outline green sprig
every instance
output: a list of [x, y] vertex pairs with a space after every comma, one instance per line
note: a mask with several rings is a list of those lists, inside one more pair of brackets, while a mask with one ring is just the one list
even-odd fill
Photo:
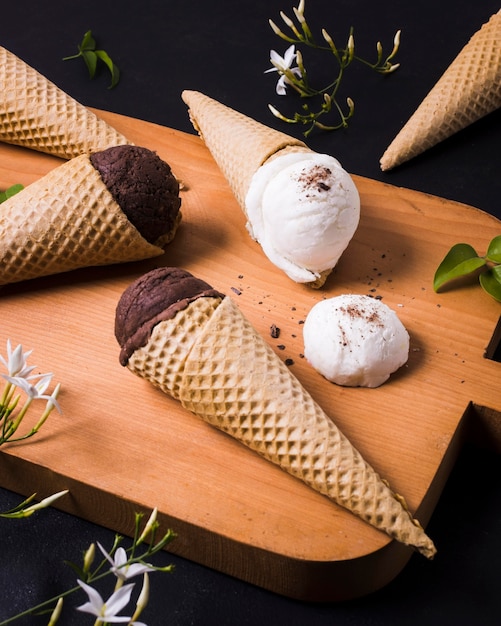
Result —
[[100, 61], [105, 64], [111, 75], [111, 82], [109, 89], [113, 88], [118, 84], [120, 77], [120, 73], [119, 69], [112, 60], [107, 52], [101, 49], [96, 49], [96, 42], [90, 29], [84, 35], [82, 41], [78, 46], [79, 53], [69, 56], [63, 58], [64, 61], [76, 59], [82, 57], [88, 69], [90, 79], [94, 79], [98, 63]]
[[[286, 123], [309, 125], [308, 129], [303, 133], [306, 137], [316, 128], [323, 130], [336, 130], [348, 126], [348, 121], [353, 117], [355, 109], [354, 102], [350, 97], [346, 98], [346, 107], [342, 107], [337, 100], [340, 86], [347, 68], [355, 61], [359, 62], [381, 74], [391, 74], [400, 66], [393, 61], [399, 49], [401, 30], [395, 34], [391, 53], [384, 57], [382, 44], [378, 41], [376, 45], [376, 59], [373, 63], [356, 54], [353, 28], [350, 29], [345, 47], [338, 47], [326, 29], [322, 27], [321, 32], [324, 42], [320, 43], [315, 39], [304, 15], [305, 4], [304, 0], [300, 0], [299, 6], [293, 9], [297, 24], [282, 11], [279, 15], [290, 32], [286, 33], [270, 19], [269, 24], [275, 34], [283, 40], [291, 44], [302, 45], [315, 50], [329, 53], [335, 60], [338, 72], [330, 83], [320, 88], [312, 86], [309, 82], [301, 51], [297, 49], [296, 58], [300, 75], [295, 74], [292, 70], [272, 63], [280, 76], [284, 76], [286, 84], [299, 94], [303, 98], [317, 98], [321, 103], [313, 108], [303, 103], [301, 112], [296, 112], [292, 117], [284, 116], [274, 105], [268, 105], [273, 115]], [[335, 113], [340, 121], [332, 123], [318, 121], [331, 112]]]
[[437, 269], [434, 278], [433, 285], [434, 289], [437, 293], [445, 286], [459, 279], [477, 279], [484, 290], [497, 301], [501, 302], [501, 234], [492, 239], [484, 256], [480, 256], [470, 244], [464, 243], [458, 243], [451, 248]]
[[45, 498], [37, 503], [31, 504], [36, 496], [36, 492], [27, 498], [22, 502], [10, 510], [0, 513], [0, 517], [11, 519], [21, 519], [29, 517], [39, 510], [50, 506], [59, 498], [68, 493], [68, 490], [63, 490]]
[[[159, 566], [153, 566], [148, 560], [163, 549], [176, 538], [176, 534], [169, 528], [160, 538], [156, 538], [160, 526], [157, 519], [157, 511], [155, 507], [142, 532], [140, 526], [143, 517], [143, 513], [136, 513], [134, 538], [130, 547], [126, 549], [127, 561], [122, 565], [125, 569], [135, 564], [147, 565], [151, 571], [163, 573], [172, 573], [175, 565]], [[109, 577], [114, 576], [106, 558], [100, 560], [94, 565], [96, 553], [95, 544], [91, 543], [83, 555], [81, 566], [72, 562], [65, 561], [81, 580], [89, 584]], [[80, 586], [75, 586], [39, 604], [13, 616], [1, 622], [0, 626], [10, 624], [23, 617], [52, 613], [49, 624], [55, 624], [61, 613], [62, 609], [63, 599], [81, 590]], [[109, 555], [113, 556], [124, 540], [123, 536], [116, 534]], [[146, 543], [139, 554], [137, 549], [142, 543]], [[29, 502], [33, 498], [28, 498], [23, 505]], [[56, 495], [62, 495], [67, 492], [62, 492]]]

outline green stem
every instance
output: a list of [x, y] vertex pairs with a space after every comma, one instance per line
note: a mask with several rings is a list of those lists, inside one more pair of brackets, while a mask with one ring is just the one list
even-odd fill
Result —
[[[57, 602], [60, 598], [64, 598], [82, 589], [78, 585], [71, 588], [43, 602], [1, 622], [0, 621], [0, 626], [4, 626], [12, 623], [21, 617], [25, 617], [48, 609]], [[102, 579], [111, 574], [112, 573], [108, 570], [99, 574], [95, 574], [89, 577], [87, 583], [94, 583]], [[108, 561], [104, 560], [102, 564], [97, 568], [96, 573]], [[102, 626], [102, 622], [96, 621]]]
[[80, 589], [80, 587], [76, 586], [48, 600], [43, 602], [38, 605], [20, 613], [1, 622], [0, 621], [0, 626], [4, 626], [12, 623], [20, 618], [25, 617], [49, 608], [57, 602], [59, 598], [63, 598], [68, 596], [76, 591]]

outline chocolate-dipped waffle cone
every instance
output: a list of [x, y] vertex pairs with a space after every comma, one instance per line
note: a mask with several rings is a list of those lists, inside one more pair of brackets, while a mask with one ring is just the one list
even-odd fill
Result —
[[181, 402], [184, 407], [215, 427], [227, 433], [265, 458], [391, 537], [413, 547], [430, 559], [435, 553], [435, 547], [418, 522], [412, 518], [402, 498], [395, 494], [367, 463], [252, 326], [229, 297], [214, 292], [209, 285], [201, 281], [200, 296], [177, 293], [172, 304], [163, 300], [168, 289], [163, 281], [193, 281], [193, 276], [176, 268], [159, 268], [143, 276], [125, 291], [118, 305], [115, 332], [122, 349], [120, 361], [132, 371]]
[[99, 172], [93, 165], [88, 155], [81, 155], [64, 163], [4, 202], [0, 207], [0, 285], [12, 283], [86, 267], [112, 264], [145, 259], [162, 254], [163, 250], [157, 243], [163, 245], [173, 238], [181, 215], [177, 214], [172, 230], [158, 242], [150, 243], [130, 221], [105, 184]]
[[389, 170], [413, 158], [500, 107], [501, 103], [501, 10], [476, 32], [447, 69], [383, 154], [380, 163], [382, 170]]
[[81, 154], [102, 150], [111, 146], [131, 143], [120, 133], [11, 52], [0, 46], [0, 140], [7, 143], [19, 145], [66, 159], [72, 158]]

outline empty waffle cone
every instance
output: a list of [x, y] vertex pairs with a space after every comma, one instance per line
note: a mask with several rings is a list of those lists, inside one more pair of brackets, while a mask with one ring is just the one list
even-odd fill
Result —
[[[412, 518], [402, 498], [394, 493], [354, 448], [247, 320], [229, 297], [209, 295], [192, 301], [167, 320], [157, 315], [151, 333], [145, 337], [143, 319], [137, 324], [143, 340], [141, 346], [123, 348], [127, 343], [123, 329], [128, 323], [119, 302], [117, 313], [116, 335], [122, 347], [120, 363], [179, 401], [184, 407], [215, 427], [230, 435], [265, 458], [391, 537], [412, 547], [431, 559], [437, 550], [417, 521]], [[136, 298], [123, 293], [122, 301]], [[154, 288], [147, 292], [155, 301]], [[150, 303], [142, 306], [151, 313]], [[163, 268], [154, 272], [169, 271], [173, 268]]]
[[279, 131], [273, 129], [197, 91], [184, 90], [181, 96], [189, 108], [191, 122], [210, 151], [214, 159], [225, 176], [241, 208], [246, 212], [245, 199], [253, 176], [260, 166], [283, 150], [298, 152], [312, 152], [303, 142]]
[[7, 143], [19, 145], [66, 159], [70, 159], [81, 154], [102, 150], [108, 147], [130, 143], [125, 137], [34, 69], [5, 48], [0, 47], [0, 140]]
[[451, 64], [389, 146], [380, 160], [381, 170], [388, 170], [397, 166], [420, 154], [481, 118], [497, 109], [501, 106], [501, 10], [477, 31]]
[[130, 222], [114, 199], [87, 155], [81, 155], [64, 163], [4, 202], [0, 211], [0, 285], [12, 283], [86, 267], [112, 264], [143, 259], [163, 254], [163, 249], [149, 243]]

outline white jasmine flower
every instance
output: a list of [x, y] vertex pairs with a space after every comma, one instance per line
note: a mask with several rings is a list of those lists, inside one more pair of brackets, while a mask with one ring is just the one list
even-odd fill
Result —
[[32, 352], [32, 349], [24, 354], [21, 343], [12, 351], [10, 339], [7, 339], [7, 360], [0, 354], [0, 360], [7, 369], [9, 376], [25, 378], [29, 375], [35, 366], [29, 367], [26, 366], [26, 361]]
[[279, 95], [286, 95], [286, 87], [291, 84], [286, 75], [287, 72], [291, 72], [301, 78], [301, 72], [298, 66], [292, 67], [293, 62], [296, 60], [297, 54], [295, 51], [295, 46], [291, 45], [285, 52], [283, 57], [278, 54], [275, 50], [270, 50], [270, 62], [272, 63], [273, 67], [265, 71], [265, 73], [276, 71], [281, 75], [276, 86], [276, 93]]
[[44, 414], [44, 416], [50, 413], [54, 407], [61, 413], [60, 407], [56, 399], [59, 394], [62, 385], [58, 383], [55, 388], [52, 394], [49, 396]]
[[[47, 374], [35, 375], [25, 377], [19, 376], [14, 376], [2, 375], [3, 378], [13, 385], [21, 389], [32, 399], [46, 399], [48, 402], [51, 396], [44, 394], [50, 383], [53, 375], [51, 372]], [[30, 382], [39, 379], [36, 383]]]
[[98, 591], [89, 585], [80, 580], [77, 580], [78, 584], [88, 594], [88, 601], [76, 609], [91, 614], [97, 617], [96, 622], [121, 623], [130, 623], [132, 617], [128, 616], [122, 616], [116, 615], [129, 603], [134, 584], [130, 584], [122, 586], [111, 595], [105, 603], [102, 597]]
[[117, 548], [114, 554], [114, 559], [104, 548], [99, 542], [97, 544], [103, 554], [110, 563], [111, 565], [110, 571], [113, 572], [116, 577], [123, 581], [125, 581], [135, 576], [143, 574], [151, 571], [155, 571], [155, 568], [149, 565], [140, 563], [134, 563], [127, 565], [128, 558], [125, 549], [121, 547]]

